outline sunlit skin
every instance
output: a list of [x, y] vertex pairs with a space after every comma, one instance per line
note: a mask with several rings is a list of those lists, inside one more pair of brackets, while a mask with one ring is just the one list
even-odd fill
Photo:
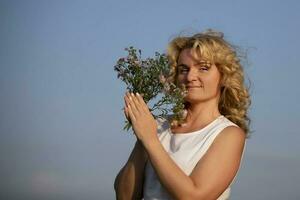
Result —
[[193, 50], [189, 49], [184, 49], [181, 53], [178, 60], [177, 71], [177, 78], [179, 85], [184, 84], [188, 90], [188, 93], [185, 100], [189, 102], [193, 105], [193, 104], [202, 103], [206, 101], [213, 101], [211, 100], [217, 101], [220, 94], [220, 78], [221, 76], [217, 68], [214, 64], [209, 62], [204, 59], [197, 59], [193, 54]]
[[221, 75], [215, 64], [201, 58], [196, 58], [195, 52], [191, 49], [185, 49], [181, 51], [178, 59], [177, 74], [177, 80], [179, 85], [184, 84], [188, 91], [185, 101], [189, 103], [187, 109], [188, 110], [187, 121], [185, 124], [185, 128], [177, 127], [174, 128], [174, 131], [179, 131], [181, 132], [186, 130], [186, 132], [191, 131], [197, 130], [203, 127], [216, 118], [221, 115], [218, 109], [218, 104], [220, 96], [220, 83]]
[[[240, 128], [232, 126], [227, 127], [217, 136], [205, 155], [201, 158], [189, 177], [182, 171], [170, 157], [160, 142], [157, 133], [157, 124], [149, 110], [147, 105], [139, 94], [134, 94], [126, 93], [125, 98], [125, 107], [124, 111], [127, 118], [131, 120], [133, 129], [136, 136], [143, 146], [161, 183], [164, 187], [174, 199], [216, 199], [228, 186], [237, 172], [244, 145], [245, 138], [245, 134]], [[185, 99], [189, 103], [188, 112], [188, 120], [187, 124], [184, 128], [187, 132], [194, 129], [198, 129], [206, 125], [220, 115], [218, 108], [218, 102], [220, 94], [220, 74], [216, 66], [212, 64], [211, 66], [201, 64], [201, 59], [195, 59], [192, 55], [191, 49], [184, 49], [179, 56], [178, 64], [180, 72], [178, 79], [179, 83], [187, 84], [188, 89], [188, 93]]]

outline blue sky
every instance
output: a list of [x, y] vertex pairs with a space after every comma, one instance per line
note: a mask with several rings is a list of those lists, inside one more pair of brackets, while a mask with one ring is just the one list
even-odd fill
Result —
[[299, 1], [288, 0], [240, 1], [235, 0], [219, 1], [215, 0], [207, 1], [97, 1], [56, 1], [12, 1], [0, 0], [0, 114], [0, 176], [0, 197], [7, 199], [93, 199], [114, 199], [113, 184], [115, 175], [126, 161], [135, 141], [135, 136], [122, 130], [124, 118], [122, 111], [124, 90], [124, 84], [117, 79], [113, 67], [118, 58], [126, 55], [124, 48], [132, 45], [143, 50], [144, 57], [153, 56], [155, 51], [164, 52], [169, 41], [178, 34], [189, 34], [211, 28], [224, 32], [225, 38], [248, 52], [248, 64], [244, 69], [251, 81], [252, 105], [250, 111], [253, 133], [247, 144], [246, 153], [238, 177], [232, 189], [232, 199], [299, 199], [300, 167], [300, 137], [298, 129], [300, 114], [298, 81], [300, 72], [299, 65], [300, 5]]

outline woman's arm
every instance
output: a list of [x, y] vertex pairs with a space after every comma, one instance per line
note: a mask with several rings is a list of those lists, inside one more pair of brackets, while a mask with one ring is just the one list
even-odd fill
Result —
[[135, 133], [142, 143], [148, 155], [150, 161], [161, 183], [173, 198], [177, 200], [204, 200], [216, 199], [228, 186], [233, 179], [238, 169], [245, 141], [245, 135], [241, 128], [231, 126], [224, 129], [215, 139], [213, 143], [209, 148], [204, 157], [200, 160], [190, 176], [187, 176], [176, 164], [164, 149], [157, 136], [157, 125], [145, 102], [143, 100], [140, 95], [132, 95], [126, 99], [128, 105], [127, 108], [133, 127]]
[[145, 148], [148, 153], [149, 161], [151, 161], [153, 167], [161, 183], [175, 200], [213, 200], [218, 198], [230, 184], [237, 172], [239, 167], [245, 141], [245, 133], [240, 129], [232, 126], [224, 129], [215, 139], [213, 143], [209, 148], [205, 155], [200, 159], [190, 176], [187, 176], [174, 162], [158, 141], [148, 142], [144, 142]]
[[142, 199], [143, 195], [144, 170], [146, 162], [148, 158], [147, 154], [144, 148], [138, 139], [135, 144], [134, 148], [127, 162], [123, 168], [122, 168], [118, 174], [115, 179], [114, 186], [116, 194], [116, 199], [121, 200]]

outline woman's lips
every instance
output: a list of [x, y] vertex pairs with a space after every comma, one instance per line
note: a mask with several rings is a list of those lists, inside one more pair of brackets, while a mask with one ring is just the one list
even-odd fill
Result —
[[185, 88], [190, 89], [197, 88], [201, 88], [201, 86], [188, 86]]

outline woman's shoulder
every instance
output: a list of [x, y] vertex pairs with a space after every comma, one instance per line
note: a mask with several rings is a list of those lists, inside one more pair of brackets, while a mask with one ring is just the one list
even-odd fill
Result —
[[[235, 143], [237, 143], [236, 144], [240, 142], [243, 143], [246, 135], [242, 128], [241, 128], [236, 124], [227, 118], [225, 117], [223, 117], [223, 124], [221, 128], [217, 138], [215, 139], [220, 138], [218, 139], [224, 142]], [[223, 139], [220, 139], [221, 138]]]
[[221, 122], [220, 120], [220, 125], [222, 125], [226, 127], [231, 126], [239, 128], [239, 126], [235, 123], [230, 120], [230, 119], [225, 116], [222, 115]]

